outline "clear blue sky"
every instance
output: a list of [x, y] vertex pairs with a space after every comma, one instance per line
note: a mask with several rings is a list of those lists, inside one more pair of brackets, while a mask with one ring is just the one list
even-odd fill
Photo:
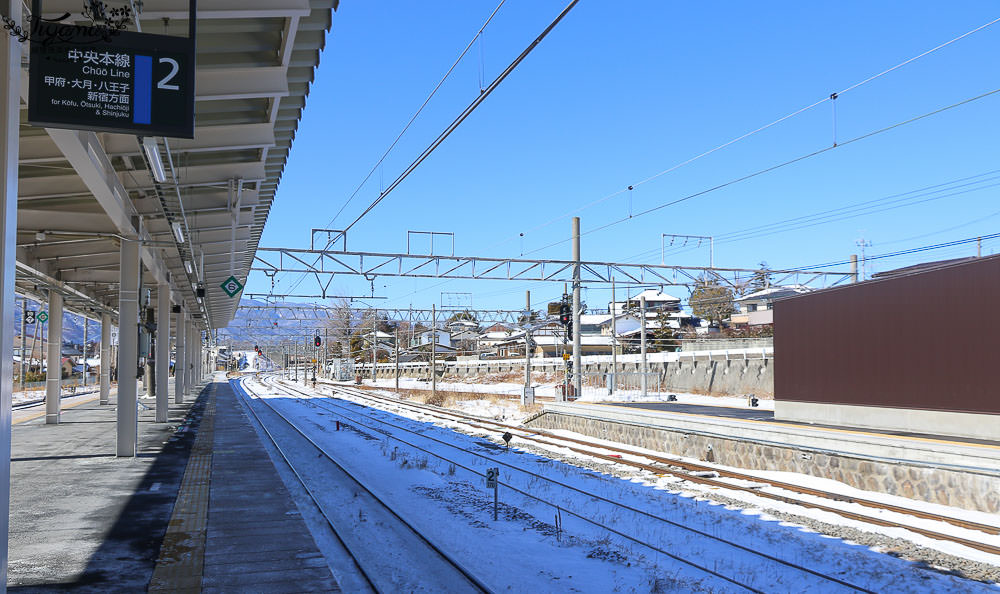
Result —
[[[458, 255], [570, 258], [569, 242], [534, 251], [570, 235], [569, 213], [874, 75], [1000, 16], [997, 2], [681, 3], [583, 1], [445, 143], [350, 233], [349, 248], [367, 251], [404, 252], [407, 229], [455, 232]], [[864, 236], [872, 255], [998, 231], [1000, 212], [1000, 171], [1000, 93], [594, 233], [587, 231], [627, 215], [638, 212], [831, 145], [833, 141], [832, 105], [828, 101], [783, 123], [580, 212], [585, 260], [659, 262], [661, 232], [718, 236], [716, 266], [751, 267], [764, 260], [777, 269], [846, 259]], [[481, 63], [487, 84], [553, 19], [566, 2], [508, 0], [487, 29], [482, 46], [473, 48], [374, 176], [330, 226], [333, 217], [500, 0], [414, 3], [342, 0], [260, 245], [308, 248], [310, 227], [345, 226], [479, 93]], [[999, 88], [1000, 25], [996, 24], [837, 98], [836, 135], [840, 142]], [[537, 306], [561, 294], [562, 285], [503, 282], [428, 281], [380, 277], [375, 286], [380, 305], [425, 307], [441, 302], [440, 292], [472, 292], [475, 307], [520, 308], [529, 287]], [[724, 234], [971, 177], [957, 192], [901, 198], [930, 201], [838, 221], [724, 242]], [[974, 244], [875, 262], [871, 271], [975, 253]], [[669, 254], [672, 264], [708, 265], [708, 250], [704, 247]], [[369, 294], [368, 281], [338, 276], [331, 287], [346, 294]], [[269, 292], [270, 281], [256, 272], [249, 280], [248, 292]], [[584, 294], [591, 308], [608, 302], [607, 291], [589, 290]], [[296, 277], [279, 277], [276, 293], [289, 292]], [[996, 240], [983, 243], [985, 255], [1000, 249]], [[684, 299], [686, 290], [666, 289]]]

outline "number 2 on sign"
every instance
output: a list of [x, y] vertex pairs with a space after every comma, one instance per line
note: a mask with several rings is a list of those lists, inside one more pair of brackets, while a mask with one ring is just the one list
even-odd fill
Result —
[[159, 81], [157, 84], [157, 89], [174, 90], [179, 90], [179, 86], [174, 84], [168, 84], [179, 71], [179, 65], [177, 61], [171, 58], [163, 58], [159, 58], [159, 64], [168, 63], [172, 68], [169, 74]]
[[496, 488], [498, 480], [499, 474], [499, 468], [495, 467], [489, 468], [486, 471], [487, 488]]

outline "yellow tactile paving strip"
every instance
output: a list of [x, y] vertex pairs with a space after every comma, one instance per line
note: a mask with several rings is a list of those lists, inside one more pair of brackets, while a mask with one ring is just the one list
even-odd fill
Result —
[[[40, 406], [44, 407], [41, 412], [35, 413], [28, 413], [27, 416], [17, 418], [17, 420], [13, 421], [11, 425], [15, 425], [27, 422], [45, 416], [44, 403]], [[95, 396], [91, 398], [69, 404], [61, 404], [61, 410], [64, 410], [92, 402], [98, 400], [100, 396]], [[18, 417], [17, 413], [22, 411], [15, 411], [13, 416]]]
[[177, 499], [160, 549], [160, 553], [148, 588], [149, 592], [172, 592], [199, 593], [201, 589], [207, 528], [215, 410], [215, 395], [213, 390], [202, 418], [179, 489]]

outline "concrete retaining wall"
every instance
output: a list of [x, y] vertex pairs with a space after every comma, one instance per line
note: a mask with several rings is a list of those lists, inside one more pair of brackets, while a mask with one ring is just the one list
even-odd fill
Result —
[[[762, 349], [737, 351], [677, 353], [661, 354], [656, 360], [650, 359], [647, 364], [650, 373], [658, 373], [664, 391], [703, 393], [718, 395], [740, 395], [749, 393], [769, 397], [773, 395], [773, 370], [774, 360], [772, 354]], [[449, 376], [463, 378], [489, 374], [524, 373], [524, 359], [499, 360], [437, 362], [438, 377]], [[405, 363], [399, 365], [400, 377], [430, 380], [429, 363]], [[585, 374], [610, 373], [612, 369], [611, 357], [584, 357], [583, 370]], [[536, 372], [559, 373], [565, 371], [564, 362], [557, 358], [532, 359], [532, 370]], [[639, 373], [642, 367], [637, 355], [619, 357], [618, 373]], [[390, 379], [395, 377], [395, 366], [391, 364], [377, 364], [376, 373], [377, 378]], [[370, 365], [358, 365], [358, 371], [365, 377], [371, 377]]]
[[832, 479], [862, 489], [988, 513], [1000, 513], [1000, 473], [954, 470], [913, 462], [887, 461], [869, 457], [813, 450], [801, 446], [791, 447], [650, 426], [547, 411], [528, 423], [530, 427], [568, 430], [591, 436], [649, 449], [745, 469], [788, 471]]

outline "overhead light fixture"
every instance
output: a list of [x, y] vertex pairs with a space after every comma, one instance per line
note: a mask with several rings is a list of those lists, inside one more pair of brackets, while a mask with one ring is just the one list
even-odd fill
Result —
[[164, 183], [166, 180], [164, 168], [157, 143], [154, 137], [143, 137], [143, 147], [152, 172], [153, 178], [159, 183]]
[[[180, 222], [172, 222], [171, 225], [174, 235], [176, 239], [179, 244], [183, 244], [185, 242], [184, 237]], [[187, 271], [190, 272], [190, 270]]]
[[192, 264], [190, 260], [185, 260], [184, 264], [185, 269], [189, 275], [193, 273], [193, 269]]

